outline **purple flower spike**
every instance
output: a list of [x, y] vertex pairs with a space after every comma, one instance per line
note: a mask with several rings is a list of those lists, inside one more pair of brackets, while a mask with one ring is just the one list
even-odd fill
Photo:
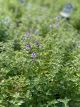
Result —
[[27, 44], [26, 47], [26, 49], [30, 50], [31, 48], [30, 44]]
[[31, 55], [32, 58], [36, 58], [37, 56], [37, 55], [34, 51]]

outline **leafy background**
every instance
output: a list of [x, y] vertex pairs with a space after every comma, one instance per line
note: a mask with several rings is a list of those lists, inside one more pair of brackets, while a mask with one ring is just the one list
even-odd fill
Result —
[[74, 10], [69, 21], [68, 21], [64, 19], [59, 19], [59, 14], [66, 3], [67, 5], [68, 1], [66, 0], [32, 0], [0, 0], [0, 55], [0, 107], [80, 107], [80, 18], [80, 8], [79, 3], [80, 5], [80, 0], [70, 0], [69, 2], [74, 6]]

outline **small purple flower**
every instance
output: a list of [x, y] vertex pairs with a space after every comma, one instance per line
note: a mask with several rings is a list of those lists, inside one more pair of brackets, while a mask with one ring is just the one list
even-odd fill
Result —
[[26, 49], [30, 50], [31, 49], [31, 45], [29, 44], [27, 44], [26, 47]]
[[35, 44], [38, 48], [40, 45], [39, 41], [35, 41]]
[[34, 51], [31, 55], [32, 58], [36, 58], [37, 56], [37, 55]]

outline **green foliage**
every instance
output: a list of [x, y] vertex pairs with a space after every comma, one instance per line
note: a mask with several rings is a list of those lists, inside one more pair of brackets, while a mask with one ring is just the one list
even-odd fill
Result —
[[58, 20], [59, 13], [64, 5], [65, 4], [67, 3], [67, 0], [43, 0], [45, 1], [39, 0], [5, 0], [0, 0], [0, 11], [1, 15], [0, 20], [0, 107], [72, 107], [75, 105], [76, 107], [80, 107], [80, 36], [79, 32], [80, 28], [79, 21], [79, 14], [80, 8], [78, 5], [79, 0], [73, 0], [71, 4], [74, 4], [75, 8], [70, 20], [69, 21], [62, 19]]

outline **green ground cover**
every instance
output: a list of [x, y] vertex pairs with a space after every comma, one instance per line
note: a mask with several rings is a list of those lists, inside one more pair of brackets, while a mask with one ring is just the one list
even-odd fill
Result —
[[[80, 107], [80, 0], [69, 0], [71, 1], [63, 0], [0, 0], [0, 107]], [[72, 3], [74, 9], [69, 21], [63, 18], [59, 19], [60, 11], [63, 9], [64, 5], [68, 3], [68, 2]]]

